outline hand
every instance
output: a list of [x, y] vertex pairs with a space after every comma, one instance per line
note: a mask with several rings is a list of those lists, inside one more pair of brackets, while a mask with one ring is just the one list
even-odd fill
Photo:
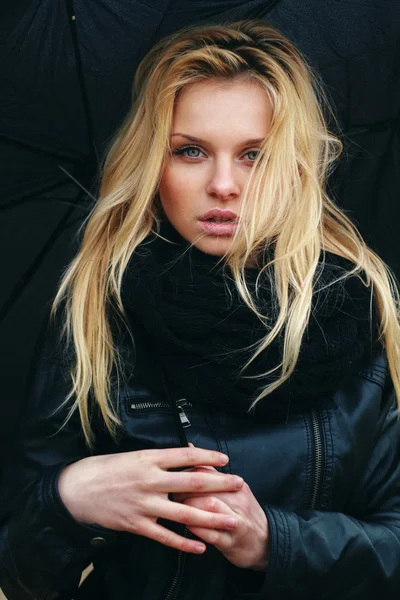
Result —
[[[174, 494], [174, 500], [187, 506], [216, 513], [229, 514], [236, 519], [236, 525], [229, 530], [199, 526], [188, 526], [189, 531], [204, 541], [213, 545], [233, 564], [239, 567], [257, 570], [265, 570], [268, 564], [268, 550], [269, 532], [268, 523], [265, 513], [256, 499], [246, 482], [239, 490], [214, 493], [184, 493]], [[196, 472], [214, 472], [219, 476], [223, 475], [211, 467], [205, 467], [201, 466], [190, 470]]]
[[186, 552], [201, 553], [207, 548], [203, 543], [183, 537], [156, 522], [160, 518], [182, 523], [188, 526], [223, 530], [229, 526], [230, 513], [225, 506], [221, 514], [217, 509], [212, 512], [192, 506], [179, 504], [169, 499], [169, 494], [176, 493], [204, 492], [213, 494], [224, 491], [232, 491], [243, 485], [243, 480], [236, 476], [218, 473], [214, 468], [212, 472], [167, 471], [171, 469], [203, 464], [221, 466], [227, 463], [229, 457], [217, 452], [193, 447], [181, 448], [155, 449], [89, 457], [68, 465], [61, 473], [58, 482], [61, 499], [77, 521], [89, 524], [94, 523], [114, 530], [125, 531], [153, 539], [163, 544]]

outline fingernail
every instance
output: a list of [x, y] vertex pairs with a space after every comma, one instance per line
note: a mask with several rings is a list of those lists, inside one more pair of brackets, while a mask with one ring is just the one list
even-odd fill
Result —
[[221, 463], [225, 465], [228, 461], [229, 463], [229, 457], [227, 455], [223, 454], [221, 456]]
[[195, 547], [195, 551], [198, 553], [203, 553], [205, 549], [205, 547], [201, 545], [199, 545]]
[[243, 478], [239, 477], [236, 477], [235, 484], [235, 488], [238, 489], [242, 487], [243, 482]]
[[235, 518], [228, 518], [225, 523], [227, 527], [235, 527], [237, 524], [237, 519]]

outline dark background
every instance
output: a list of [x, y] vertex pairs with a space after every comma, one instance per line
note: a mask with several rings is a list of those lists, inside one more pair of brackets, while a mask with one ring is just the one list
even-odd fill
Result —
[[111, 137], [129, 107], [134, 72], [143, 55], [161, 37], [189, 24], [205, 22], [216, 23], [254, 17], [263, 18], [283, 32], [298, 46], [321, 75], [341, 126], [347, 151], [330, 183], [338, 202], [354, 220], [368, 242], [400, 276], [400, 248], [396, 233], [399, 226], [400, 139], [400, 2], [396, 0], [201, 0], [197, 1], [171, 0], [2, 0], [0, 11], [0, 233], [1, 257], [0, 322], [1, 357], [0, 366], [1, 395], [0, 406], [0, 464], [6, 455], [19, 415], [23, 411], [32, 360], [39, 350], [40, 329], [45, 321], [62, 272], [76, 250], [78, 227], [92, 205], [92, 200], [85, 190], [96, 191], [95, 180], [98, 161]]

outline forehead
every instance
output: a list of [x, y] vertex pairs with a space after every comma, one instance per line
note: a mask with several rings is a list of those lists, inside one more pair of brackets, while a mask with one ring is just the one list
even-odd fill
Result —
[[222, 81], [214, 80], [189, 84], [182, 90], [176, 102], [173, 121], [173, 133], [179, 132], [188, 134], [195, 137], [215, 139], [220, 137], [229, 138], [233, 141], [239, 138], [249, 139], [267, 136], [272, 116], [272, 107], [266, 92], [258, 82], [240, 79]]

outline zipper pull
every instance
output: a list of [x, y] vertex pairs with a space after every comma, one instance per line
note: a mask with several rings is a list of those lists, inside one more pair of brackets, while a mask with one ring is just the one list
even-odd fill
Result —
[[187, 404], [186, 399], [182, 399], [177, 401], [177, 407], [180, 419], [183, 427], [186, 428], [191, 426], [191, 424], [186, 414], [183, 409], [182, 404]]

